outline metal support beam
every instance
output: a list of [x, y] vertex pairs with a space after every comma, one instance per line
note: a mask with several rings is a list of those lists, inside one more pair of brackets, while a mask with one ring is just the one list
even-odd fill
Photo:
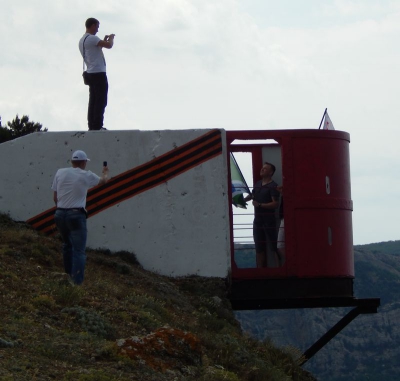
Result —
[[360, 314], [373, 313], [377, 312], [377, 304], [372, 304], [368, 306], [358, 306], [352, 310], [346, 315], [334, 326], [327, 332], [317, 341], [308, 349], [304, 352], [303, 356], [304, 360], [302, 361], [300, 365], [304, 364], [321, 349], [333, 338], [339, 333]]
[[364, 314], [377, 313], [380, 302], [380, 298], [373, 298], [359, 299], [351, 297], [320, 297], [280, 298], [258, 298], [252, 299], [248, 297], [253, 294], [254, 286], [247, 290], [245, 288], [243, 292], [234, 294], [230, 298], [233, 310], [257, 310], [280, 309], [318, 308], [355, 307], [343, 317], [343, 318], [308, 349], [303, 353], [301, 365], [305, 363], [360, 314]]

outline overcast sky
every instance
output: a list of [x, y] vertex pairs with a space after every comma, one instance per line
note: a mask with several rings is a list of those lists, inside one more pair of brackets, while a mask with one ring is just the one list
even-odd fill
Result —
[[0, 32], [2, 39], [0, 59], [0, 113], [3, 123], [25, 114], [51, 131], [87, 130], [86, 114], [89, 89], [82, 82], [82, 59], [78, 50], [78, 41], [85, 31], [84, 22], [90, 16], [100, 20], [99, 36], [116, 33], [114, 48], [105, 51], [109, 83], [109, 102], [105, 116], [105, 127], [112, 130], [131, 129], [181, 129], [204, 128], [244, 129], [317, 129], [326, 106], [335, 129], [350, 132], [354, 243], [359, 244], [400, 239], [399, 225], [400, 211], [400, 157], [397, 139], [400, 134], [399, 79], [400, 1], [376, 0], [145, 0], [84, 1], [80, 0], [0, 0], [1, 15]]

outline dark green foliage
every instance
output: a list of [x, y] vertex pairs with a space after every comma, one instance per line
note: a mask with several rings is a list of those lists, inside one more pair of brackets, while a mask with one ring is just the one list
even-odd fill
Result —
[[[0, 225], [4, 228], [16, 228], [19, 224], [11, 219], [9, 215], [4, 213], [0, 213]], [[28, 225], [27, 225], [23, 227], [28, 227]]]
[[388, 303], [393, 303], [400, 300], [400, 280], [399, 275], [387, 270], [376, 266], [372, 263], [361, 261], [357, 261], [355, 264], [356, 279], [354, 283], [354, 290], [357, 297], [362, 298], [381, 297], [381, 305], [384, 305]]
[[69, 282], [61, 281], [51, 290], [52, 295], [57, 303], [63, 306], [72, 306], [77, 304], [81, 301], [83, 294], [82, 288], [72, 286]]
[[42, 130], [42, 124], [35, 122], [29, 120], [29, 116], [23, 114], [22, 118], [19, 118], [18, 113], [15, 118], [11, 122], [7, 122], [7, 126], [3, 127], [0, 119], [0, 143], [15, 139], [35, 132], [46, 132], [49, 130], [46, 128]]
[[0, 125], [0, 143], [2, 143], [7, 141], [12, 140], [12, 138], [11, 131], [5, 127], [1, 127]]
[[109, 376], [103, 374], [102, 371], [94, 371], [89, 374], [79, 374], [79, 372], [76, 372], [72, 371], [71, 373], [69, 370], [63, 380], [64, 381], [113, 381], [117, 379], [115, 377]]
[[390, 241], [369, 245], [355, 246], [355, 276], [354, 289], [357, 297], [380, 297], [382, 306], [391, 303], [397, 302], [400, 298], [400, 241]]
[[60, 312], [62, 312], [74, 317], [76, 321], [82, 330], [103, 338], [114, 338], [115, 332], [114, 328], [102, 317], [94, 311], [89, 311], [79, 306], [75, 306], [77, 307], [65, 308]]
[[367, 252], [369, 251], [375, 253], [375, 254], [380, 253], [396, 255], [400, 256], [400, 241], [396, 240], [398, 241], [391, 241], [362, 245], [358, 245], [354, 247], [354, 249], [360, 252]]
[[129, 274], [130, 272], [129, 266], [127, 266], [124, 264], [117, 263], [116, 261], [110, 260], [100, 260], [98, 254], [102, 254], [108, 256], [112, 258], [119, 258], [126, 262], [127, 264], [131, 264], [136, 266], [141, 268], [141, 266], [134, 253], [126, 251], [122, 251], [112, 252], [108, 249], [104, 248], [92, 249], [86, 249], [93, 254], [93, 259], [102, 264], [110, 267], [114, 267], [118, 273], [123, 274]]
[[140, 266], [140, 264], [136, 257], [134, 253], [126, 251], [117, 251], [119, 252], [115, 252], [115, 255], [119, 257], [128, 263], [135, 265]]

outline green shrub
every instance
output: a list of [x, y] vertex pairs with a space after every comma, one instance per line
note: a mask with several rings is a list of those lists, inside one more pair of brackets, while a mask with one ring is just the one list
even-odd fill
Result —
[[116, 379], [115, 377], [106, 375], [101, 371], [96, 371], [92, 372], [89, 374], [80, 374], [79, 372], [73, 371], [71, 372], [67, 372], [63, 379], [63, 381], [112, 381]]
[[210, 367], [206, 369], [205, 373], [202, 377], [201, 380], [208, 381], [240, 381], [240, 380], [236, 374], [232, 372], [226, 370], [222, 368], [216, 368]]
[[53, 295], [56, 302], [61, 305], [66, 306], [73, 306], [79, 304], [81, 300], [85, 293], [84, 289], [78, 286], [74, 286], [68, 283], [60, 283], [62, 284], [57, 284], [53, 290]]
[[54, 299], [50, 296], [46, 295], [40, 295], [32, 299], [32, 302], [34, 306], [39, 307], [44, 307], [50, 309], [51, 309], [55, 308], [56, 304]]
[[88, 311], [80, 307], [72, 307], [70, 308], [64, 308], [61, 312], [75, 317], [76, 322], [79, 324], [80, 328], [84, 330], [84, 331], [103, 338], [115, 338], [115, 331], [113, 327], [101, 316], [94, 311]]

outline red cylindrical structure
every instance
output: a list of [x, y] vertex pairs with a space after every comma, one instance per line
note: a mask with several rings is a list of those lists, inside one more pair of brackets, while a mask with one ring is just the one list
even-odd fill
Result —
[[[232, 249], [232, 281], [242, 285], [251, 295], [251, 288], [240, 282], [247, 280], [257, 280], [253, 290], [260, 289], [264, 291], [255, 291], [259, 299], [261, 293], [266, 293], [271, 297], [278, 293], [283, 297], [352, 296], [352, 281], [354, 277], [353, 243], [352, 236], [352, 210], [349, 149], [350, 137], [348, 133], [340, 131], [314, 130], [274, 130], [270, 131], [227, 131], [228, 151], [252, 152], [253, 161], [253, 173], [258, 174], [269, 148], [262, 141], [274, 139], [280, 147], [284, 200], [285, 240], [286, 259], [283, 266], [272, 268], [237, 268]], [[252, 140], [250, 145], [232, 145], [233, 140]], [[273, 280], [268, 285], [264, 287], [260, 280]], [[285, 279], [290, 280], [284, 292], [280, 293], [281, 288], [285, 288]], [[260, 140], [259, 144], [253, 141]]]
[[306, 133], [302, 136], [295, 136], [291, 138], [289, 147], [282, 146], [283, 171], [285, 179], [290, 178], [289, 187], [284, 186], [286, 243], [288, 255], [294, 256], [292, 264], [288, 264], [287, 276], [310, 277], [354, 277], [352, 229], [352, 208], [350, 178], [349, 145], [349, 137], [339, 132], [335, 134], [319, 131], [319, 136], [313, 137]]

